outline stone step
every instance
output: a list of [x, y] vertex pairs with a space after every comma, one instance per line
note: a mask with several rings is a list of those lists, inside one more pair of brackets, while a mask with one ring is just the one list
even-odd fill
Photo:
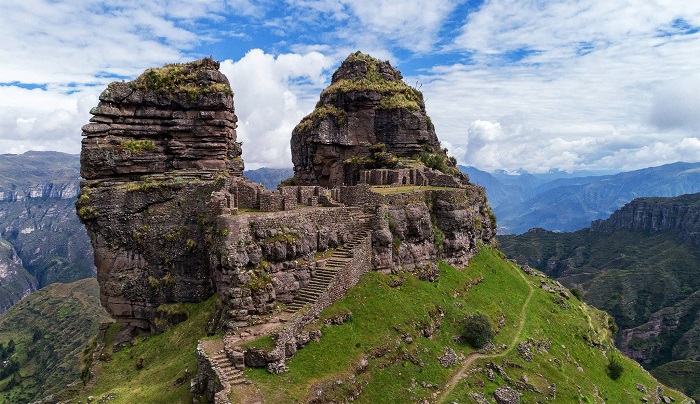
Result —
[[299, 294], [295, 300], [295, 301], [301, 303], [311, 303], [315, 302], [318, 296], [319, 295], [309, 295], [299, 296]]
[[299, 291], [304, 290], [308, 288], [311, 288], [326, 287], [332, 283], [333, 279], [312, 279], [312, 281], [306, 286]]
[[331, 271], [325, 272], [320, 272], [317, 270], [315, 274], [311, 278], [311, 280], [318, 279], [331, 279], [335, 278], [336, 271], [330, 272]]
[[327, 264], [340, 264], [344, 265], [349, 261], [346, 259], [334, 258], [330, 258], [327, 262]]
[[312, 287], [311, 287], [306, 290], [304, 294], [307, 296], [318, 296], [327, 290], [328, 286], [329, 285], [316, 285]]

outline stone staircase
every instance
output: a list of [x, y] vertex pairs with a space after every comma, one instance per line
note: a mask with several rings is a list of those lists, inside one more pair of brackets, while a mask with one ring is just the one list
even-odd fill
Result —
[[350, 240], [334, 251], [326, 261], [325, 266], [316, 269], [310, 283], [299, 291], [293, 300], [286, 309], [287, 312], [293, 313], [297, 311], [308, 304], [314, 303], [322, 293], [326, 291], [331, 283], [335, 278], [339, 271], [341, 271], [353, 257], [353, 251], [364, 239], [370, 235], [371, 229], [371, 221], [374, 215], [366, 214], [362, 213], [355, 218], [360, 221], [360, 228], [355, 232]]
[[[209, 357], [214, 367], [218, 368], [220, 377], [224, 377], [226, 382], [232, 385], [246, 384], [249, 382], [244, 378], [243, 371], [234, 367], [228, 357], [225, 351], [222, 350]], [[220, 381], [224, 384], [224, 380]]]

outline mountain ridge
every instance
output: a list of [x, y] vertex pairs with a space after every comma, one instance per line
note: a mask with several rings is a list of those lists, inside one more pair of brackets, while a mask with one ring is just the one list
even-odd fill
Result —
[[499, 221], [499, 234], [521, 234], [532, 228], [544, 228], [551, 231], [573, 231], [589, 226], [592, 221], [606, 218], [626, 203], [637, 197], [670, 197], [684, 194], [700, 192], [700, 163], [678, 162], [664, 165], [610, 175], [581, 177], [561, 178], [546, 181], [530, 174], [525, 180], [519, 181], [521, 176], [510, 176], [510, 183], [504, 183], [502, 174], [499, 178], [483, 171], [479, 172], [472, 168], [461, 168], [476, 178], [475, 182], [483, 181], [482, 185], [486, 185], [487, 196], [494, 201], [494, 209]]

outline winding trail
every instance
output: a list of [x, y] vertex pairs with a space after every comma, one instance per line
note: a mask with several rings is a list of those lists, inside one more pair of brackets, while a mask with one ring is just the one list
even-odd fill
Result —
[[458, 372], [444, 385], [444, 390], [437, 399], [437, 402], [444, 402], [454, 389], [464, 374], [477, 359], [488, 358], [495, 358], [507, 355], [515, 348], [517, 342], [521, 337], [526, 321], [527, 311], [531, 298], [534, 293], [534, 288], [530, 281], [520, 269], [514, 268], [528, 287], [529, 291], [520, 312], [520, 323], [508, 349], [499, 353], [493, 354], [483, 354], [476, 352], [469, 355], [463, 360], [462, 365]]

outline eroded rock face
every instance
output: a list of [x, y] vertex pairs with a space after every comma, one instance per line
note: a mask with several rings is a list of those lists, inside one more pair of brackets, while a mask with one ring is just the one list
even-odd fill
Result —
[[229, 170], [239, 174], [243, 171], [240, 144], [236, 142], [235, 130], [237, 119], [234, 113], [232, 92], [227, 78], [218, 70], [219, 63], [209, 59], [179, 65], [167, 65], [158, 69], [149, 69], [133, 82], [113, 82], [100, 96], [100, 104], [91, 111], [93, 115], [88, 125], [84, 125], [81, 158], [81, 176], [89, 180], [162, 173], [174, 170]]
[[[149, 70], [132, 83], [112, 83], [103, 94], [91, 123], [85, 126], [81, 161], [84, 180], [76, 207], [92, 241], [102, 302], [110, 314], [130, 330], [149, 329], [156, 332], [178, 315], [176, 303], [201, 301], [216, 293], [220, 302], [213, 324], [230, 329], [245, 325], [288, 304], [324, 269], [327, 257], [344, 244], [354, 245], [358, 254], [340, 272], [322, 304], [329, 304], [357, 282], [362, 271], [375, 269], [389, 272], [411, 270], [422, 279], [433, 280], [439, 275], [437, 259], [461, 266], [484, 245], [495, 244], [495, 222], [482, 188], [469, 183], [467, 177], [454, 172], [438, 142], [419, 93], [402, 83], [400, 73], [387, 64], [360, 54], [349, 57], [334, 76], [334, 82], [322, 95], [319, 110], [302, 121], [293, 134], [293, 153], [298, 180], [312, 184], [267, 190], [241, 176], [243, 165], [235, 132], [236, 122], [231, 91], [216, 62], [207, 60]], [[372, 191], [371, 185], [404, 185], [417, 190], [384, 195]], [[411, 158], [422, 152], [437, 159], [439, 171]], [[327, 132], [316, 130], [334, 123], [335, 115], [350, 123]], [[327, 189], [320, 185], [342, 184], [346, 179], [361, 185]], [[376, 165], [396, 163], [403, 156], [407, 165], [379, 169]]]
[[440, 147], [434, 128], [426, 113], [422, 94], [404, 83], [400, 72], [389, 64], [358, 52], [349, 56], [334, 74], [331, 85], [323, 91], [315, 110], [301, 121], [293, 131], [291, 143], [295, 177], [299, 183], [310, 185], [318, 184], [329, 187], [356, 184], [363, 161], [372, 156], [371, 145], [382, 144], [386, 146], [385, 152], [397, 157], [414, 157], [423, 151], [438, 152]]
[[215, 219], [222, 210], [221, 203], [211, 196], [225, 186], [225, 178], [240, 175], [243, 168], [240, 145], [236, 141], [236, 120], [231, 89], [225, 76], [218, 71], [219, 63], [205, 59], [200, 61], [148, 70], [133, 82], [110, 84], [101, 96], [90, 123], [84, 126], [81, 156], [81, 173], [84, 179], [76, 207], [80, 218], [86, 226], [93, 246], [102, 303], [111, 315], [126, 326], [153, 330], [156, 318], [167, 313], [169, 303], [202, 301], [213, 293], [210, 268], [213, 252], [210, 247], [221, 234], [221, 229], [215, 228]]

